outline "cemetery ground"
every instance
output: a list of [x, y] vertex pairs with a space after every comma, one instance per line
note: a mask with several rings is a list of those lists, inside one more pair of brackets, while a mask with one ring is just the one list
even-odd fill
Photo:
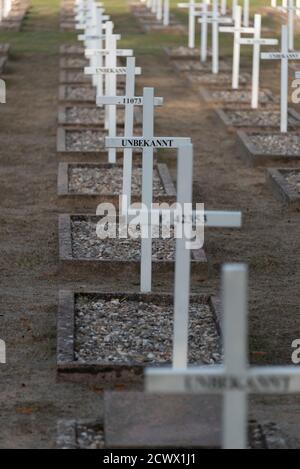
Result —
[[[103, 393], [100, 387], [58, 383], [56, 379], [56, 319], [59, 289], [85, 289], [107, 291], [138, 291], [138, 277], [114, 273], [111, 277], [106, 270], [86, 282], [76, 281], [76, 271], [71, 279], [59, 275], [58, 231], [57, 168], [56, 139], [59, 74], [59, 44], [75, 41], [75, 34], [59, 32], [59, 5], [57, 0], [32, 0], [32, 5], [21, 33], [0, 32], [0, 42], [11, 43], [11, 53], [5, 77], [8, 89], [7, 104], [1, 108], [0, 189], [1, 296], [0, 335], [7, 343], [7, 365], [0, 367], [0, 448], [55, 448], [56, 426], [59, 419], [103, 418]], [[133, 48], [137, 56], [137, 65], [142, 67], [143, 75], [137, 79], [140, 86], [154, 86], [157, 96], [163, 96], [166, 104], [157, 111], [157, 134], [191, 137], [195, 147], [194, 170], [194, 202], [205, 202], [206, 209], [242, 210], [244, 218], [242, 230], [207, 230], [205, 250], [209, 260], [210, 274], [207, 281], [194, 280], [192, 292], [217, 294], [220, 282], [220, 265], [226, 262], [247, 262], [250, 267], [250, 360], [252, 364], [291, 364], [292, 341], [300, 337], [299, 285], [300, 281], [300, 240], [299, 233], [300, 211], [287, 209], [273, 195], [265, 181], [265, 168], [247, 166], [239, 154], [234, 133], [228, 133], [211, 107], [200, 98], [197, 88], [191, 86], [180, 73], [174, 71], [164, 52], [164, 47], [182, 44], [182, 36], [153, 33], [143, 34], [124, 0], [109, 0], [104, 3], [121, 33], [125, 33], [122, 47]], [[291, 447], [300, 448], [300, 421], [299, 398], [273, 397], [251, 399], [251, 415], [262, 421], [276, 421], [281, 427]], [[265, 64], [262, 85], [279, 95], [279, 64]], [[174, 179], [176, 175], [176, 157], [163, 153], [158, 160], [168, 164]], [[160, 280], [155, 286], [155, 291], [172, 291], [169, 283]], [[250, 72], [250, 51], [242, 63], [243, 70]], [[222, 40], [222, 51], [230, 50], [230, 39]], [[184, 23], [186, 19], [182, 11], [177, 17]]]

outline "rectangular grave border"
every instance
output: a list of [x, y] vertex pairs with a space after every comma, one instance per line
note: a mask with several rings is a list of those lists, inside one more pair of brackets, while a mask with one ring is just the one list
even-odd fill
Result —
[[8, 18], [4, 18], [0, 25], [0, 31], [20, 31], [24, 20], [28, 13], [30, 6], [30, 1], [27, 1], [27, 0], [12, 6], [12, 9], [7, 17]]
[[[57, 426], [57, 443], [56, 445], [58, 449], [78, 449], [77, 438], [77, 430], [78, 426], [97, 427], [103, 431], [103, 435], [105, 436], [104, 420], [97, 419], [95, 420], [90, 419], [88, 420], [76, 420], [59, 420]], [[278, 425], [266, 422], [261, 423], [251, 420], [248, 425], [255, 425], [262, 433], [263, 440], [267, 450], [286, 449], [289, 447], [285, 436]], [[280, 441], [280, 448], [279, 448], [275, 441]], [[103, 450], [109, 449], [105, 445]]]
[[[95, 290], [84, 290], [77, 292], [62, 289], [59, 293], [59, 303], [57, 319], [57, 373], [58, 381], [64, 381], [80, 383], [98, 384], [107, 387], [112, 387], [121, 385], [140, 387], [143, 385], [144, 370], [148, 366], [134, 362], [130, 364], [113, 364], [109, 362], [99, 362], [81, 363], [74, 360], [75, 344], [75, 298], [76, 294], [95, 294], [107, 300], [119, 298], [135, 301], [155, 302], [159, 299], [169, 305], [173, 304], [173, 295], [164, 293], [152, 293], [148, 294], [121, 292], [103, 292]], [[202, 295], [192, 294], [191, 299], [206, 304], [211, 308], [219, 335], [221, 334], [221, 303], [219, 299], [212, 295]]]
[[[94, 99], [69, 99], [67, 96], [67, 90], [68, 86], [72, 86], [72, 84], [68, 85], [60, 85], [59, 88], [59, 101], [68, 104], [76, 104], [80, 103], [84, 104], [84, 103], [88, 104], [93, 103], [95, 104], [96, 100], [96, 92], [95, 90], [95, 95]], [[74, 83], [73, 86], [77, 86], [79, 88], [84, 87], [96, 90], [92, 85], [93, 84], [82, 84]]]
[[[250, 104], [250, 100], [247, 102], [232, 101], [228, 102], [224, 101], [216, 100], [211, 96], [214, 91], [235, 91], [230, 88], [221, 89], [218, 87], [211, 87], [208, 89], [202, 86], [201, 85], [198, 89], [200, 96], [205, 102], [213, 107], [230, 107], [235, 106], [240, 109], [249, 108]], [[271, 91], [268, 89], [262, 89], [266, 94], [269, 100], [265, 103], [260, 103], [260, 107], [266, 107], [269, 105], [274, 104], [274, 98]], [[240, 88], [241, 91], [246, 91], [248, 88]], [[248, 91], [252, 90], [250, 87]]]
[[[192, 59], [184, 61], [182, 60], [174, 60], [171, 62], [173, 67], [175, 71], [183, 75], [187, 75], [187, 77], [193, 74], [197, 76], [200, 74], [203, 75], [207, 75], [208, 77], [212, 75], [211, 65], [207, 62], [205, 62], [205, 64], [209, 64], [209, 66], [206, 70], [205, 68], [197, 70], [196, 69], [192, 70], [188, 69], [184, 70], [182, 67], [187, 65], [187, 62], [192, 62], [190, 63], [194, 65], [195, 61]], [[227, 71], [229, 76], [230, 76], [230, 66], [229, 64], [225, 64], [224, 63], [225, 67], [220, 64], [220, 73], [227, 73]], [[200, 59], [197, 63], [201, 64]]]
[[[135, 276], [138, 282], [140, 271], [140, 260], [129, 260], [123, 259], [113, 260], [109, 259], [77, 258], [73, 256], [72, 243], [72, 230], [71, 221], [72, 217], [94, 218], [99, 219], [94, 213], [76, 213], [68, 214], [64, 213], [59, 215], [59, 268], [61, 276], [74, 276], [86, 279], [92, 278], [96, 275], [101, 275], [104, 271], [113, 275], [117, 272]], [[191, 262], [192, 274], [199, 280], [206, 280], [208, 277], [208, 264], [206, 255], [203, 249], [192, 250], [192, 258]], [[174, 274], [175, 262], [172, 258], [163, 260], [153, 260], [152, 265], [154, 283], [157, 283], [162, 277], [166, 280]]]
[[[268, 165], [272, 162], [279, 162], [282, 164], [286, 164], [298, 162], [300, 161], [300, 146], [299, 149], [299, 154], [283, 155], [279, 154], [267, 153], [262, 152], [253, 145], [249, 137], [253, 134], [257, 134], [261, 135], [268, 134], [276, 135], [277, 134], [281, 135], [280, 131], [262, 132], [264, 131], [256, 132], [257, 131], [250, 132], [252, 131], [247, 132], [242, 130], [236, 132], [238, 151], [238, 155], [242, 157], [242, 158], [248, 166], [263, 166]], [[290, 131], [288, 135], [293, 134]]]
[[59, 61], [59, 66], [60, 70], [73, 71], [80, 71], [84, 72], [84, 68], [89, 65], [89, 61], [83, 57], [84, 61], [85, 59], [86, 64], [81, 67], [79, 66], [69, 66], [68, 64], [68, 60], [72, 59], [72, 57], [61, 57]]
[[[228, 74], [228, 84], [220, 82], [221, 83], [212, 82], [211, 79], [213, 76], [212, 72], [206, 73], [201, 72], [197, 74], [193, 71], [191, 74], [184, 72], [183, 76], [190, 85], [191, 86], [196, 89], [203, 88], [210, 90], [208, 91], [221, 90], [226, 86], [230, 86], [232, 80], [231, 75]], [[243, 91], [244, 90], [249, 88], [249, 84], [251, 81], [250, 73], [249, 75], [247, 72], [242, 75], [247, 78], [247, 83], [240, 83], [239, 89]], [[199, 77], [204, 78], [201, 83], [198, 83], [193, 79]], [[226, 70], [225, 72], [219, 72], [222, 73], [227, 74]], [[218, 77], [218, 75], [215, 76]], [[250, 106], [250, 101], [249, 104]]]
[[[266, 126], [259, 126], [251, 125], [253, 126], [241, 125], [233, 125], [227, 115], [225, 111], [230, 111], [239, 110], [233, 106], [226, 108], [215, 108], [214, 110], [216, 115], [224, 126], [227, 131], [231, 133], [235, 133], [239, 130], [253, 131], [258, 133], [260, 129], [265, 130], [269, 129], [274, 131], [279, 129], [279, 122], [277, 126], [264, 125]], [[290, 128], [295, 129], [300, 125], [300, 115], [293, 109], [289, 109], [289, 116], [297, 120], [299, 124], [295, 125], [290, 125]], [[254, 111], [249, 107], [243, 110], [249, 110], [249, 112]], [[274, 106], [274, 110], [280, 111], [280, 108]], [[258, 108], [257, 111], [262, 110]]]
[[[61, 205], [66, 208], [73, 210], [90, 209], [95, 210], [98, 205], [103, 202], [108, 202], [118, 206], [119, 200], [119, 196], [111, 193], [102, 194], [98, 193], [92, 194], [80, 194], [69, 192], [69, 170], [70, 166], [84, 167], [88, 166], [92, 168], [107, 168], [116, 167], [115, 164], [105, 163], [102, 164], [98, 163], [81, 163], [60, 163], [58, 170], [58, 198]], [[158, 163], [155, 167], [157, 170], [166, 194], [159, 197], [160, 201], [172, 203], [176, 201], [176, 189], [173, 182], [167, 165], [163, 163]], [[141, 198], [141, 195], [131, 197], [133, 202], [139, 202]], [[120, 163], [117, 166], [121, 168], [124, 166]], [[141, 163], [137, 165], [141, 168]]]
[[60, 45], [59, 49], [59, 53], [61, 56], [72, 57], [84, 57], [84, 47], [76, 43], [68, 43]]
[[64, 70], [60, 70], [59, 77], [59, 81], [60, 85], [79, 85], [77, 86], [84, 85], [88, 85], [92, 86], [92, 84], [91, 77], [83, 74], [83, 71], [82, 74], [83, 78], [78, 81], [76, 81], [72, 80], [69, 76], [69, 74], [74, 73], [76, 73], [76, 71]]
[[266, 181], [268, 185], [271, 189], [275, 197], [286, 205], [288, 208], [298, 210], [300, 209], [300, 195], [297, 191], [292, 189], [285, 179], [284, 174], [298, 168], [268, 168], [265, 173], [266, 177]]
[[0, 46], [0, 54], [1, 58], [3, 56], [8, 56], [10, 51], [11, 46], [10, 45], [9, 43], [1, 43]]
[[[98, 124], [90, 122], [85, 123], [81, 122], [76, 123], [68, 122], [66, 112], [67, 108], [72, 107], [81, 107], [83, 108], [88, 107], [92, 109], [95, 108], [100, 108], [95, 105], [90, 103], [86, 104], [79, 103], [75, 105], [71, 104], [60, 104], [58, 110], [58, 126], [68, 126], [85, 129], [86, 128], [96, 127], [97, 128], [103, 128], [104, 124], [104, 121]], [[134, 114], [135, 126], [142, 126], [142, 107], [135, 107]], [[117, 126], [123, 129], [124, 127], [124, 122], [119, 122], [117, 119]], [[125, 111], [124, 114], [125, 116]]]
[[[196, 61], [200, 60], [200, 50], [199, 48], [191, 49], [189, 49], [194, 51], [194, 53], [189, 55], [189, 54], [184, 55], [176, 54], [175, 50], [179, 48], [178, 46], [176, 47], [164, 47], [164, 51], [167, 56], [171, 61], [176, 60]], [[210, 48], [207, 52], [208, 56], [209, 57], [210, 57], [212, 53]], [[188, 49], [188, 47], [185, 48]], [[220, 58], [222, 58], [221, 55]]]

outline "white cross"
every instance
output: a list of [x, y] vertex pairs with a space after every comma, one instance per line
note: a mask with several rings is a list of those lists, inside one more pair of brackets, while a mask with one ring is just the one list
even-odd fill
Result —
[[[186, 204], [192, 204], [193, 168], [193, 147], [189, 138], [153, 137], [154, 131], [153, 125], [154, 93], [153, 88], [144, 88], [143, 137], [134, 137], [106, 139], [106, 146], [110, 147], [143, 149], [142, 204], [147, 210], [148, 217], [159, 210], [152, 210], [153, 194], [153, 147], [172, 149], [177, 149], [178, 164], [177, 171], [177, 203], [182, 207]], [[177, 315], [188, 299], [189, 295], [190, 273], [190, 250], [186, 248], [187, 239], [176, 239], [176, 269], [175, 290], [178, 294], [175, 309]], [[142, 237], [141, 266], [141, 292], [150, 292], [152, 288], [152, 236]], [[241, 227], [241, 214], [229, 212], [205, 212], [204, 225], [208, 227]], [[181, 346], [176, 339], [174, 351], [174, 361], [181, 360], [182, 355], [176, 351]], [[182, 333], [186, 318], [175, 329], [175, 335]], [[200, 214], [193, 212], [195, 218]], [[149, 217], [147, 224], [151, 224]], [[148, 142], [152, 143], [148, 147]]]
[[233, 56], [233, 61], [232, 84], [232, 89], [238, 89], [239, 85], [240, 58], [240, 41], [242, 33], [249, 34], [254, 34], [254, 28], [241, 27], [242, 10], [240, 6], [236, 6], [235, 11], [234, 23], [234, 27], [220, 27], [220, 32], [230, 33], [234, 33]]
[[[112, 96], [100, 97], [96, 100], [98, 105], [116, 105], [125, 106], [125, 121], [124, 136], [133, 135], [134, 125], [134, 106], [144, 106], [144, 98], [135, 96], [135, 78], [136, 70], [134, 57], [128, 57], [126, 67], [126, 91], [125, 96]], [[122, 193], [126, 198], [126, 205], [123, 197], [122, 208], [122, 212], [127, 211], [131, 204], [131, 193], [132, 171], [132, 155], [133, 151], [132, 148], [124, 148], [123, 169], [123, 186]], [[154, 98], [154, 106], [163, 104], [162, 98]]]
[[5, 342], [1, 339], [0, 340], [0, 364], [5, 364], [6, 362], [6, 346]]
[[289, 50], [294, 50], [294, 13], [296, 13], [297, 9], [297, 8], [294, 4], [294, 0], [288, 0], [288, 2], [284, 5], [282, 5], [282, 9], [287, 12], [288, 18], [288, 28], [289, 46]]
[[253, 45], [252, 74], [252, 92], [251, 107], [255, 109], [258, 107], [259, 95], [259, 88], [260, 66], [260, 51], [262, 45], [278, 45], [278, 39], [267, 39], [261, 38], [261, 15], [256, 14], [254, 18], [254, 38], [243, 38], [238, 42], [242, 45]]
[[195, 49], [195, 37], [196, 21], [196, 17], [199, 16], [200, 12], [203, 8], [204, 5], [207, 5], [207, 0], [205, 0], [201, 3], [196, 3], [196, 1], [194, 0], [189, 0], [189, 2], [182, 3], [178, 3], [178, 8], [188, 9], [188, 47], [193, 49], [194, 47]]
[[[225, 18], [220, 16], [218, 9], [218, 0], [213, 0], [212, 12], [207, 12], [207, 6], [208, 5], [204, 4], [204, 8], [200, 16], [199, 23], [203, 26], [201, 27], [207, 28], [207, 23], [212, 24], [212, 71], [215, 75], [219, 73], [219, 24], [230, 23], [232, 22], [230, 18]], [[204, 29], [204, 35], [201, 39], [204, 40], [205, 48], [206, 50], [206, 41], [205, 36], [207, 33], [207, 29]], [[202, 61], [206, 57], [206, 53], [203, 49], [203, 54], [201, 53]], [[203, 42], [201, 41], [201, 47], [203, 47]]]
[[[126, 75], [128, 71], [127, 67], [117, 67], [116, 62], [111, 60], [107, 67], [99, 67], [95, 68], [85, 67], [85, 73], [89, 75], [101, 75], [105, 76], [106, 82], [106, 88], [105, 86], [107, 96], [117, 96], [117, 75]], [[106, 109], [108, 109], [109, 116], [108, 135], [112, 138], [116, 136], [117, 126], [117, 119], [116, 106], [109, 104]], [[116, 148], [109, 148], [109, 163], [116, 163]], [[135, 75], [141, 75], [141, 70], [139, 67], [135, 67]], [[99, 96], [98, 102], [99, 103], [100, 98]]]
[[245, 27], [249, 27], [249, 0], [244, 0], [243, 3], [243, 26]]
[[268, 60], [281, 60], [281, 124], [280, 126], [281, 132], [287, 132], [288, 126], [288, 64], [289, 60], [300, 60], [300, 52], [289, 52], [288, 43], [288, 30], [287, 26], [282, 26], [281, 35], [281, 52], [277, 52], [261, 53], [261, 58]]
[[267, 367], [250, 367], [248, 361], [247, 287], [248, 274], [246, 266], [241, 264], [230, 264], [223, 267], [223, 299], [224, 321], [223, 333], [224, 339], [224, 366], [211, 366], [193, 367], [186, 369], [176, 369], [166, 368], [146, 370], [146, 390], [153, 393], [223, 394], [223, 449], [247, 449], [248, 407], [248, 395], [255, 394], [269, 394], [274, 395], [300, 394], [300, 368], [295, 366]]

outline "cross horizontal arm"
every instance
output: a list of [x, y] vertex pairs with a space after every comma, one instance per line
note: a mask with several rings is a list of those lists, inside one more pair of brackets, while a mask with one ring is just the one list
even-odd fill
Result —
[[113, 138], [105, 137], [105, 146], [108, 148], [157, 148], [175, 148], [183, 147], [191, 145], [191, 138], [166, 137], [154, 137], [150, 138], [138, 137], [117, 137]]
[[270, 60], [279, 60], [284, 59], [295, 60], [299, 60], [300, 58], [300, 52], [291, 52], [287, 53], [275, 52], [264, 52], [262, 53], [261, 54], [261, 59]]
[[256, 367], [250, 368], [242, 375], [237, 375], [226, 373], [226, 369], [222, 366], [205, 366], [180, 370], [180, 369], [167, 368], [151, 369], [146, 370], [146, 388], [149, 392], [158, 393], [176, 393], [221, 394], [227, 391], [242, 391], [251, 394], [293, 394], [300, 393], [300, 368], [295, 366], [279, 367]]
[[[104, 40], [106, 39], [106, 35], [104, 34], [90, 34], [92, 35], [86, 34], [81, 34], [79, 35], [78, 36], [78, 40], [81, 41], [85, 41], [100, 40]], [[116, 40], [120, 40], [121, 39], [121, 35], [117, 34], [115, 35], [114, 35]]]
[[234, 28], [236, 27], [228, 27], [224, 26], [226, 27], [220, 27], [219, 30], [220, 32], [229, 33], [233, 33], [238, 32], [246, 34], [250, 34], [254, 33], [254, 28], [248, 27]]
[[[98, 97], [97, 98], [97, 105], [115, 105], [124, 106], [130, 104], [138, 106], [143, 106], [144, 104], [144, 98], [142, 97], [137, 97], [115, 96], [100, 96]], [[159, 106], [163, 105], [163, 98], [161, 97], [155, 97], [154, 100], [154, 104], [155, 106]]]
[[[87, 75], [105, 75], [109, 74], [122, 75], [126, 75], [127, 71], [127, 67], [85, 67], [83, 72]], [[135, 70], [135, 74], [137, 75], [141, 75], [142, 71], [140, 67], [136, 67]]]
[[257, 44], [264, 45], [278, 45], [278, 40], [276, 39], [266, 39], [260, 38], [262, 39], [245, 38], [241, 38], [238, 42], [242, 45], [253, 45]]
[[[98, 56], [102, 56], [109, 55], [111, 51], [108, 49], [86, 49], [85, 52], [85, 57], [88, 58]], [[116, 55], [117, 56], [124, 57], [133, 56], [133, 50], [131, 49], [117, 49], [113, 51]]]

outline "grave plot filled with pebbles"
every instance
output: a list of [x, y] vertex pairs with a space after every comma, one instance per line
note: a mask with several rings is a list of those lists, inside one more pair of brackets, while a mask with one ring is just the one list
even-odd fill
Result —
[[[106, 299], [96, 294], [78, 294], [75, 298], [75, 359], [79, 362], [109, 362], [113, 364], [124, 363], [130, 364], [134, 363], [139, 364], [170, 363], [172, 359], [174, 309], [172, 305], [159, 299], [150, 301], [142, 301], [119, 297]], [[190, 306], [189, 359], [190, 364], [212, 364], [221, 362], [221, 355], [219, 349], [219, 337], [213, 313], [209, 305], [193, 299]]]
[[[280, 109], [269, 108], [271, 109], [246, 109], [242, 110], [236, 109], [225, 109], [219, 110], [221, 117], [226, 125], [230, 126], [230, 125], [238, 127], [275, 127], [280, 128]], [[290, 114], [289, 119], [289, 125], [296, 126], [300, 124], [300, 122], [297, 118]]]
[[300, 195], [300, 170], [293, 169], [295, 170], [288, 170], [283, 173], [282, 171], [282, 173], [289, 187], [292, 191], [294, 191]]
[[92, 80], [91, 81], [91, 76], [85, 75], [84, 72], [80, 71], [67, 70], [63, 70], [60, 74], [60, 81], [61, 83], [72, 84], [82, 84], [80, 83], [87, 84], [87, 83], [91, 84]]
[[271, 134], [254, 134], [247, 134], [247, 138], [253, 148], [254, 151], [268, 155], [279, 155], [284, 157], [289, 155], [300, 156], [300, 134], [290, 134], [292, 133], [284, 134], [277, 133]]
[[[198, 48], [191, 48], [183, 46], [178, 46], [180, 47], [166, 48], [165, 47], [165, 51], [167, 55], [171, 58], [176, 59], [184, 59], [191, 60], [191, 59], [195, 60], [200, 58], [200, 49]], [[211, 51], [209, 50], [207, 55], [211, 55]]]
[[[111, 194], [118, 195], [122, 193], [123, 173], [123, 168], [116, 166], [107, 168], [101, 167], [77, 166], [69, 166], [69, 192], [73, 194]], [[142, 177], [142, 168], [133, 167], [132, 176], [132, 183], [131, 187], [133, 195], [141, 195]], [[155, 196], [166, 195], [166, 192], [156, 168], [153, 173], [153, 189]]]
[[95, 449], [103, 449], [105, 446], [105, 441], [104, 434], [103, 425], [95, 423], [96, 424], [82, 423], [78, 423], [76, 426], [76, 438], [77, 448], [80, 449], [92, 450]]
[[65, 55], [83, 55], [85, 50], [83, 46], [76, 44], [64, 44], [60, 46], [60, 54]]
[[89, 65], [89, 61], [86, 58], [82, 57], [65, 57], [61, 59], [60, 64], [61, 68], [72, 69], [82, 69], [82, 70]]
[[[216, 90], [205, 91], [204, 89], [201, 93], [206, 101], [218, 103], [230, 104], [234, 103], [239, 104], [251, 104], [251, 98], [252, 94], [251, 90], [222, 90], [214, 89]], [[261, 90], [259, 93], [259, 102], [262, 104], [267, 104], [272, 102], [272, 96], [269, 91]]]
[[66, 151], [101, 151], [101, 149], [104, 149], [104, 140], [107, 135], [104, 131], [98, 130], [68, 130], [67, 128], [65, 135], [65, 141]]
[[[119, 226], [114, 227], [111, 222], [110, 228], [115, 229], [117, 237], [113, 238], [100, 239], [97, 235], [97, 224], [101, 221], [101, 217], [91, 216], [84, 216], [71, 216], [72, 255], [74, 259], [87, 259], [134, 262], [139, 262], [141, 258], [141, 242], [139, 234], [139, 227], [137, 227], [136, 236], [134, 232], [134, 227], [129, 228], [130, 236], [125, 239], [119, 237]], [[176, 241], [174, 237], [174, 232], [171, 228], [171, 237], [165, 240], [161, 236], [153, 239], [152, 248], [152, 257], [153, 261], [175, 261]]]
[[[212, 65], [210, 61], [204, 62], [200, 62], [192, 60], [188, 61], [184, 61], [180, 60], [178, 61], [174, 61], [172, 62], [174, 66], [178, 71], [183, 72], [200, 72], [211, 73], [212, 69]], [[225, 62], [221, 60], [219, 63], [219, 70], [222, 71], [226, 71], [230, 72], [230, 66]]]
[[96, 91], [94, 87], [90, 86], [66, 85], [65, 90], [65, 94], [64, 99], [71, 101], [96, 101]]
[[[105, 111], [103, 107], [81, 106], [71, 106], [65, 108], [65, 124], [70, 124], [95, 125], [99, 125], [103, 124], [105, 116]], [[124, 109], [117, 108], [117, 120], [118, 124], [124, 124]]]
[[[220, 73], [218, 74], [212, 74], [206, 75], [208, 74], [194, 74], [188, 75], [188, 80], [194, 85], [203, 85], [220, 86], [224, 86], [231, 85], [232, 80], [232, 76], [227, 73]], [[250, 82], [250, 78], [249, 74], [240, 74], [240, 85], [245, 85]]]

